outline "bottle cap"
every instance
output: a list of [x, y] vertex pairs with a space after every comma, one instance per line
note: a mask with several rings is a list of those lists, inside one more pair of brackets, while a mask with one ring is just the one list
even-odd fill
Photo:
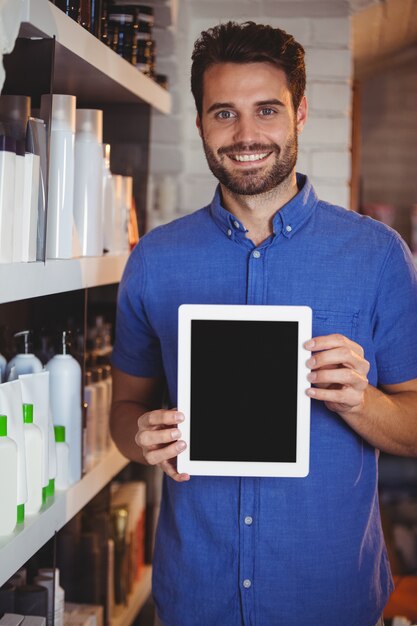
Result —
[[25, 506], [24, 504], [21, 504], [17, 505], [17, 524], [20, 524], [24, 522], [25, 516]]
[[23, 419], [24, 423], [29, 423], [27, 424], [33, 423], [33, 404], [25, 404], [27, 403], [23, 404]]
[[77, 109], [76, 114], [76, 134], [83, 133], [94, 136], [99, 144], [102, 144], [103, 128], [103, 111], [95, 109]]
[[54, 495], [55, 489], [55, 479], [51, 478], [49, 481], [48, 486], [47, 484], [46, 489], [47, 497], [51, 497]]
[[6, 130], [6, 134], [15, 139], [25, 141], [27, 124], [30, 114], [31, 100], [29, 96], [13, 95], [2, 95], [0, 98], [0, 119], [3, 123]]
[[32, 331], [28, 330], [24, 330], [14, 334], [14, 338], [17, 340], [18, 346], [18, 350], [20, 354], [30, 354], [31, 343], [31, 339]]
[[58, 442], [65, 442], [65, 426], [59, 425], [54, 427], [55, 437], [55, 441]]
[[7, 436], [7, 416], [5, 415], [0, 415], [0, 436], [3, 437]]
[[41, 96], [41, 113], [40, 117], [43, 119], [48, 119], [50, 111], [51, 121], [51, 130], [65, 130], [74, 133], [75, 131], [76, 107], [76, 96], [61, 94], [46, 94]]

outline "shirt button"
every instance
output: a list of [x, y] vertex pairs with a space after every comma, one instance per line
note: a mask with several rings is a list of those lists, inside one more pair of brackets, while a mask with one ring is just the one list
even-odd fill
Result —
[[287, 225], [286, 228], [286, 230], [288, 233], [292, 231], [292, 227], [289, 225]]
[[227, 234], [229, 237], [232, 235], [232, 230], [230, 229], [228, 229]]
[[255, 250], [253, 253], [253, 258], [257, 258], [256, 259], [260, 258], [261, 254], [259, 251]]
[[243, 584], [244, 588], [249, 589], [251, 587], [252, 583], [250, 579], [245, 579], [243, 582]]
[[238, 228], [239, 230], [240, 226], [238, 221], [234, 221], [234, 225], [237, 230]]
[[244, 523], [249, 526], [250, 524], [251, 526], [253, 522], [253, 518], [250, 516], [246, 516], [244, 519]]

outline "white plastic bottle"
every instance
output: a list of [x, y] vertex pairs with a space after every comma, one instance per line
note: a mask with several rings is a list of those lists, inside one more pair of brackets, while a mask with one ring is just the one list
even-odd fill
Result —
[[15, 186], [16, 152], [16, 141], [11, 138], [0, 134], [0, 263], [11, 263], [13, 256], [13, 224], [14, 202]]
[[16, 526], [17, 488], [17, 445], [11, 438], [7, 437], [7, 416], [0, 414], [0, 504], [1, 508], [0, 523], [0, 536], [8, 535], [12, 533]]
[[31, 351], [31, 330], [24, 330], [14, 334], [14, 336], [18, 344], [18, 354], [9, 361], [6, 370], [6, 376], [7, 380], [11, 380], [10, 376], [12, 372], [12, 368], [14, 368], [14, 380], [20, 375], [23, 374], [37, 373], [43, 371], [43, 366], [41, 362]]
[[47, 119], [51, 115], [50, 149], [48, 186], [47, 235], [46, 254], [47, 258], [71, 258], [73, 254], [73, 240], [72, 235], [73, 229], [74, 152], [76, 96], [57, 94], [51, 95], [41, 96], [41, 119]]
[[42, 493], [43, 486], [42, 482], [43, 462], [43, 443], [41, 430], [33, 422], [33, 404], [23, 404], [23, 414], [26, 462], [28, 497], [25, 507], [25, 511], [27, 515], [34, 515], [38, 513], [42, 507], [43, 502]]
[[68, 331], [63, 331], [62, 335], [61, 354], [57, 354], [46, 364], [45, 368], [50, 374], [50, 405], [54, 424], [66, 426], [66, 440], [69, 446], [70, 466], [70, 473], [69, 478], [71, 484], [81, 479], [82, 455], [82, 395], [81, 390], [82, 374], [80, 365], [69, 353], [70, 344]]
[[98, 460], [96, 447], [97, 435], [97, 390], [92, 381], [92, 374], [90, 370], [85, 373], [84, 400], [87, 406], [86, 421], [86, 434], [85, 467], [86, 471], [91, 470]]
[[96, 449], [98, 458], [102, 458], [107, 449], [107, 443], [109, 428], [108, 401], [108, 388], [105, 382], [102, 380], [103, 374], [101, 367], [96, 367], [92, 370], [93, 384], [97, 394], [96, 434]]
[[70, 486], [69, 475], [69, 447], [65, 440], [65, 427], [57, 424], [54, 428], [56, 447], [57, 471], [55, 481], [55, 486], [56, 490], [65, 490]]
[[103, 111], [93, 109], [77, 109], [76, 115], [75, 159], [74, 180], [74, 219], [82, 256], [101, 256], [103, 252], [103, 166], [102, 141]]
[[116, 202], [114, 185], [110, 168], [110, 144], [103, 144], [103, 246], [106, 251], [111, 253], [115, 251], [115, 218]]

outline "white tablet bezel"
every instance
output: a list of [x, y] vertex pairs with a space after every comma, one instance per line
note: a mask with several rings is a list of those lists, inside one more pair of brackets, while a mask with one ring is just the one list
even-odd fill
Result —
[[[309, 469], [310, 425], [310, 399], [305, 392], [311, 386], [306, 377], [310, 371], [305, 364], [312, 354], [302, 345], [312, 337], [312, 309], [305, 306], [243, 305], [226, 305], [184, 304], [179, 307], [178, 344], [178, 410], [184, 414], [186, 420], [180, 425], [181, 437], [187, 444], [186, 450], [178, 455], [177, 464], [178, 472], [193, 475], [222, 476], [269, 477], [304, 477], [308, 475]], [[219, 320], [270, 321], [297, 322], [299, 331], [298, 338], [297, 410], [296, 463], [283, 462], [272, 463], [268, 462], [204, 461], [190, 460], [190, 415], [191, 393], [191, 320]], [[219, 425], [219, 437], [221, 437], [221, 429]], [[214, 418], [212, 427], [216, 427]]]

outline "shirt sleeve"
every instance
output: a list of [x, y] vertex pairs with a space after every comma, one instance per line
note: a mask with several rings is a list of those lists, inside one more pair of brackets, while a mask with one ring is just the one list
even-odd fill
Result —
[[164, 375], [159, 339], [152, 328], [147, 317], [144, 304], [144, 295], [146, 288], [146, 266], [140, 242], [130, 256], [119, 287], [117, 304], [116, 323], [116, 336], [111, 360], [113, 365], [127, 374], [144, 377], [155, 377]]
[[374, 337], [379, 384], [396, 384], [417, 378], [417, 274], [413, 258], [408, 248], [398, 235], [394, 234], [382, 269], [378, 288], [374, 319]]

